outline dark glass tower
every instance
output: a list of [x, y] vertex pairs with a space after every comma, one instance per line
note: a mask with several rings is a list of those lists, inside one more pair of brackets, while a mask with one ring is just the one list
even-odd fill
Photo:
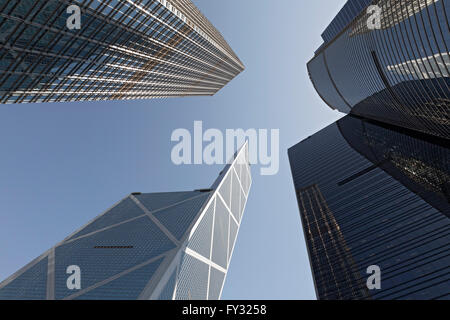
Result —
[[[309, 75], [318, 94], [332, 108], [349, 115], [289, 149], [290, 163], [318, 299], [450, 299], [450, 204], [450, 90], [449, 25], [450, 1], [434, 0], [349, 0], [322, 34], [323, 42], [308, 65]], [[381, 289], [374, 289], [367, 285], [372, 265], [381, 269]]]
[[[345, 113], [350, 113], [449, 139], [450, 135], [450, 59], [449, 55], [450, 41], [449, 21], [450, 11], [450, 0], [352, 0], [347, 3], [323, 34], [324, 43], [316, 52], [314, 57], [308, 64], [308, 70], [312, 81], [321, 98], [332, 108]], [[369, 5], [377, 5], [380, 11], [379, 29], [373, 29], [369, 23], [374, 16], [374, 11], [367, 11]]]
[[[242, 71], [244, 67], [222, 36], [189, 0], [146, 0], [138, 1], [116, 0], [76, 0], [72, 1], [54, 0], [0, 0], [0, 103], [80, 101], [141, 99], [181, 96], [213, 95]], [[81, 10], [80, 29], [70, 29], [67, 23], [74, 11], [68, 11], [70, 5], [77, 5]]]
[[[413, 131], [349, 115], [289, 149], [289, 158], [318, 299], [450, 299], [450, 151], [448, 141]], [[381, 268], [381, 290], [369, 290], [366, 284], [369, 276], [367, 268], [375, 264]]]
[[[0, 284], [0, 299], [37, 299], [128, 300], [135, 299], [148, 300], [216, 300], [220, 298], [252, 182], [248, 160], [248, 147], [246, 143], [235, 156], [231, 164], [227, 165], [211, 188], [197, 191], [141, 194], [133, 193], [27, 265]], [[70, 271], [73, 266], [79, 268], [80, 288], [71, 288]]]

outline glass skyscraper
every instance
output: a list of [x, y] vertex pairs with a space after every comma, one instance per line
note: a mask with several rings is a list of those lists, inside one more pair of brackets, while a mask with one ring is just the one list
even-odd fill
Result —
[[[210, 189], [185, 192], [155, 193], [133, 193], [46, 252], [0, 284], [0, 299], [113, 299], [128, 300], [132, 299], [187, 300], [216, 300], [220, 298], [252, 182], [248, 158], [248, 147], [246, 143], [221, 173]], [[71, 285], [72, 268], [79, 268], [79, 287], [74, 289]]]
[[[322, 34], [323, 42], [308, 65], [310, 78], [319, 95], [330, 107], [348, 115], [340, 120], [289, 149], [290, 164], [317, 295], [319, 299], [450, 299], [450, 143], [450, 120], [449, 59], [450, 36], [448, 18], [450, 11], [450, 1], [435, 0], [349, 0]], [[374, 266], [381, 268], [380, 288], [373, 288], [368, 283]]]
[[[213, 95], [235, 77], [244, 70], [244, 66], [222, 36], [189, 0], [145, 0], [141, 1], [111, 0], [102, 1], [98, 0], [0, 0], [0, 103], [17, 103], [141, 99], [183, 96]], [[70, 9], [71, 4], [81, 9], [79, 29], [70, 27], [76, 12]]]
[[[321, 299], [450, 299], [450, 151], [447, 140], [386, 124], [349, 115], [296, 145], [289, 150], [290, 163], [317, 295]], [[374, 265], [381, 269], [381, 290], [369, 290], [367, 283], [369, 277], [368, 268]]]
[[[450, 63], [449, 51], [450, 45], [449, 17], [450, 13], [450, 1], [438, 0], [353, 0], [348, 2], [322, 35], [324, 42], [308, 65], [308, 70], [312, 81], [321, 98], [332, 108], [345, 113], [349, 113], [450, 139], [450, 79], [449, 75]], [[378, 6], [379, 20], [373, 20], [377, 18], [376, 10], [368, 11], [369, 4]], [[374, 26], [373, 21], [379, 21], [379, 26]]]

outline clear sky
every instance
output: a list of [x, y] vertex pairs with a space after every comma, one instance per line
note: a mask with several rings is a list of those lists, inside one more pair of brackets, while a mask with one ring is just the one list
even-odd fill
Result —
[[223, 293], [222, 299], [315, 299], [315, 293], [287, 156], [287, 149], [342, 116], [322, 103], [311, 84], [306, 69], [306, 63], [321, 43], [320, 35], [346, 0], [320, 0], [310, 1], [288, 0], [194, 0], [194, 2], [219, 30], [246, 66], [245, 71], [213, 97], [175, 98], [160, 100], [14, 105], [0, 105], [0, 281], [4, 279], [131, 192], [187, 191], [210, 186], [224, 166], [191, 165], [175, 166], [171, 160], [171, 133], [179, 127], [193, 131], [194, 120], [202, 120], [204, 128], [231, 129], [280, 129], [280, 172], [274, 176], [260, 176], [258, 166], [253, 167], [253, 184]]

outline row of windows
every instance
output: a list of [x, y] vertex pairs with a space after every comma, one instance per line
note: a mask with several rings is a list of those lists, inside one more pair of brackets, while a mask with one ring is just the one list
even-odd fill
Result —
[[331, 107], [343, 112], [355, 114], [446, 138], [450, 138], [449, 100], [450, 102], [449, 77], [450, 61], [448, 55], [450, 44], [450, 33], [448, 27], [448, 16], [450, 5], [449, 1], [415, 1], [411, 4], [398, 0], [382, 0], [377, 3], [382, 9], [381, 29], [371, 30], [367, 28], [367, 15], [360, 16], [345, 28], [343, 33], [324, 46], [308, 64], [308, 68], [313, 84], [320, 95]]
[[[433, 299], [448, 293], [448, 286], [441, 283], [448, 281], [450, 230], [450, 207], [444, 179], [450, 172], [450, 151], [443, 140], [391, 126], [384, 125], [350, 116], [348, 116], [289, 149], [289, 157], [317, 291], [320, 299], [398, 299], [420, 297], [424, 299]], [[368, 276], [366, 270], [369, 265], [379, 265], [382, 273], [382, 290], [369, 292], [365, 284]]]
[[323, 40], [326, 42], [332, 41], [332, 39], [338, 35], [350, 22], [362, 12], [363, 12], [366, 7], [372, 3], [372, 0], [349, 0], [340, 11], [330, 24], [325, 30], [322, 35]]
[[[82, 3], [83, 11], [82, 29], [78, 31], [70, 31], [66, 29], [66, 7], [63, 2], [52, 1], [35, 1], [27, 4], [22, 1], [10, 1], [4, 4], [1, 9], [5, 13], [0, 19], [0, 26], [6, 46], [0, 50], [0, 99], [4, 103], [47, 101], [68, 101], [136, 98], [138, 92], [140, 97], [183, 95], [210, 95], [216, 92], [241, 71], [242, 67], [226, 55], [211, 51], [211, 43], [202, 38], [178, 16], [169, 11], [156, 0], [148, 4], [150, 11], [140, 10], [126, 1], [90, 1]], [[161, 74], [167, 82], [174, 81], [184, 89], [173, 89], [161, 81]], [[113, 81], [102, 81], [106, 77], [131, 80], [121, 86]], [[146, 85], [152, 82], [160, 84], [162, 88]], [[83, 93], [94, 92], [89, 95], [77, 96], [77, 90]], [[97, 91], [105, 92], [98, 96]], [[96, 78], [100, 80], [94, 81], [88, 79]], [[191, 81], [182, 81], [189, 77]]]

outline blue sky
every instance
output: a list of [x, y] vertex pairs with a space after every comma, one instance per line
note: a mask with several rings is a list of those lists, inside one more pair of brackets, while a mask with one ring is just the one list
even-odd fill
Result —
[[221, 130], [242, 128], [280, 129], [280, 172], [274, 176], [259, 176], [259, 167], [253, 167], [253, 184], [223, 293], [222, 299], [315, 299], [314, 289], [287, 157], [288, 148], [341, 117], [322, 102], [314, 90], [307, 75], [306, 64], [321, 43], [320, 34], [346, 1], [322, 0], [308, 1], [288, 0], [194, 0], [194, 2], [220, 31], [246, 66], [245, 71], [213, 97], [179, 98], [156, 100], [15, 105], [0, 105], [0, 281], [8, 276], [131, 192], [187, 191], [211, 186], [223, 166], [192, 165], [175, 166], [171, 160], [171, 150], [175, 144], [170, 138], [174, 129], [183, 128], [193, 131], [194, 121], [201, 120], [205, 129], [216, 128]]

